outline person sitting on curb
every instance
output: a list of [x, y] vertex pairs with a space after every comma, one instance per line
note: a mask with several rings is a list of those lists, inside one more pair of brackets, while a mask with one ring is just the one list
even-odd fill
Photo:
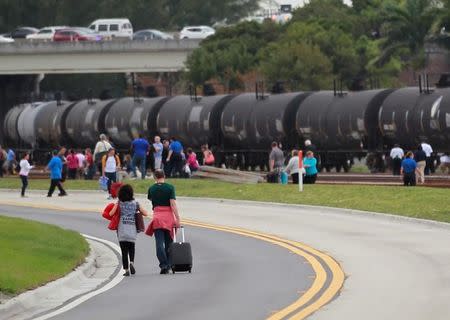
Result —
[[156, 180], [155, 184], [150, 187], [148, 191], [148, 199], [152, 202], [153, 210], [153, 218], [146, 231], [147, 235], [151, 236], [155, 235], [156, 251], [157, 257], [159, 261], [160, 274], [168, 274], [172, 265], [169, 259], [169, 249], [174, 237], [174, 227], [180, 227], [180, 219], [176, 202], [175, 190], [173, 186], [165, 182], [165, 175], [163, 170], [159, 169], [154, 171], [154, 176]]

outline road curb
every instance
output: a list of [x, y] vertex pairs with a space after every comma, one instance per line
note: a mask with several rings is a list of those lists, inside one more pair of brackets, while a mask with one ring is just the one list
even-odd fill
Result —
[[3, 304], [0, 305], [0, 313], [3, 319], [17, 320], [34, 319], [46, 319], [57, 314], [59, 309], [77, 300], [85, 295], [94, 291], [98, 290], [114, 280], [119, 275], [120, 266], [117, 249], [99, 241], [95, 238], [83, 234], [89, 244], [90, 252], [85, 262], [67, 275], [61, 278], [46, 284], [36, 289], [25, 292], [8, 300]]

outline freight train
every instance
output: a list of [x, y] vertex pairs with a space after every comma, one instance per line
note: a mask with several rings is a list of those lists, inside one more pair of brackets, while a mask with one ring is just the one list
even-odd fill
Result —
[[266, 95], [259, 93], [230, 94], [199, 97], [187, 95], [147, 98], [125, 98], [105, 100], [59, 101], [41, 102], [16, 106], [7, 113], [3, 127], [6, 145], [20, 149], [49, 150], [61, 145], [77, 148], [94, 147], [101, 133], [106, 133], [117, 149], [128, 150], [132, 139], [140, 134], [149, 138], [158, 135], [167, 138], [175, 135], [183, 144], [198, 150], [203, 143], [212, 146], [218, 164], [247, 169], [258, 167], [265, 168], [268, 162], [268, 152], [272, 141], [278, 141], [285, 150], [303, 147], [304, 140], [309, 139], [315, 144], [322, 168], [329, 170], [334, 167], [338, 170], [348, 170], [354, 157], [368, 156], [368, 165], [374, 171], [383, 169], [383, 157], [396, 142], [406, 149], [415, 149], [420, 142], [428, 141], [437, 152], [450, 152], [450, 88], [440, 88], [432, 91], [414, 87], [397, 89], [381, 89], [346, 93], [333, 91], [297, 92]]

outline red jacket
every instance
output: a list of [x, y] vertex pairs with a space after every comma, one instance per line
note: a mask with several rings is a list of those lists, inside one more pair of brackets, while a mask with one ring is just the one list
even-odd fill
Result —
[[164, 229], [169, 231], [172, 239], [174, 238], [174, 228], [177, 224], [171, 207], [167, 206], [158, 206], [153, 209], [153, 218], [146, 231], [145, 230], [145, 234], [151, 236], [154, 234], [154, 230], [159, 229]]
[[109, 203], [105, 208], [102, 215], [105, 219], [110, 220], [108, 227], [111, 230], [117, 230], [118, 228], [120, 217], [120, 208], [118, 205], [116, 212], [113, 216], [110, 216], [110, 213], [113, 208], [115, 204], [116, 203]]

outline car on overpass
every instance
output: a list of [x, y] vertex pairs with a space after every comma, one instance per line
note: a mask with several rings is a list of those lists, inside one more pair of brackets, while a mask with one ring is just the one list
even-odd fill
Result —
[[133, 27], [129, 19], [125, 18], [116, 18], [114, 19], [99, 19], [95, 21], [90, 24], [89, 29], [99, 34], [104, 38], [121, 38], [132, 39], [133, 35]]
[[211, 35], [215, 34], [215, 30], [212, 28], [208, 26], [186, 26], [188, 27], [184, 27], [180, 33], [180, 39], [204, 39]]
[[66, 26], [52, 26], [48, 27], [45, 27], [39, 30], [39, 32], [27, 35], [26, 38], [27, 40], [36, 41], [53, 41], [53, 38], [56, 31], [59, 30], [69, 28]]
[[27, 35], [33, 34], [38, 32], [39, 30], [35, 28], [31, 27], [19, 27], [17, 28], [11, 32], [6, 34], [4, 34], [2, 35], [9, 38], [18, 39], [25, 39]]
[[134, 33], [133, 38], [133, 40], [144, 40], [142, 41], [149, 40], [173, 40], [173, 36], [158, 30], [152, 29], [144, 29], [146, 30], [141, 30]]
[[65, 29], [61, 29], [56, 31], [52, 40], [56, 42], [85, 41], [102, 41], [102, 36], [96, 33], [89, 29], [85, 28], [67, 28]]

